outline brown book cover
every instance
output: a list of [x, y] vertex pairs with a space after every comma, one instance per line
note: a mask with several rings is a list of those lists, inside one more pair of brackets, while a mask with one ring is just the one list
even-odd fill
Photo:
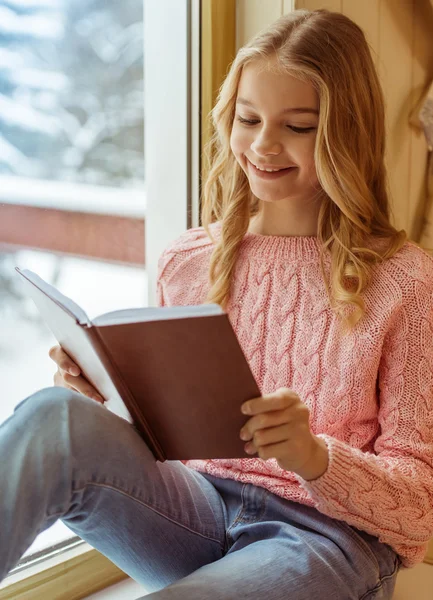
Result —
[[244, 450], [245, 442], [239, 439], [239, 431], [248, 419], [239, 410], [245, 400], [262, 396], [226, 313], [216, 304], [205, 304], [197, 306], [156, 307], [129, 309], [110, 312], [90, 320], [82, 308], [31, 271], [17, 268], [27, 294], [31, 297], [46, 323], [61, 346], [81, 368], [83, 374], [105, 399], [107, 408], [131, 422], [148, 445], [157, 460], [176, 460], [224, 458], [252, 458]]

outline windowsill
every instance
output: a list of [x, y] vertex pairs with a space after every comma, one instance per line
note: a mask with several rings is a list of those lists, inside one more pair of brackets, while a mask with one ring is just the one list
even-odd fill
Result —
[[16, 573], [9, 574], [0, 584], [0, 591], [8, 588], [23, 581], [68, 561], [79, 556], [83, 556], [87, 553], [94, 551], [92, 547], [86, 543], [80, 541], [73, 546], [51, 557], [44, 558], [42, 562], [38, 561], [32, 565], [32, 564]]
[[[72, 542], [76, 536], [75, 536], [70, 529], [59, 520], [38, 535], [29, 548], [23, 554], [20, 562], [31, 560], [31, 556], [36, 556], [53, 548], [62, 544], [65, 545], [69, 542]], [[49, 378], [45, 385], [38, 386], [41, 388], [51, 386], [52, 382]], [[0, 416], [3, 417], [2, 412], [0, 409]]]
[[0, 597], [4, 600], [17, 600], [30, 597], [34, 600], [46, 600], [46, 598], [83, 598], [117, 583], [127, 578], [126, 574], [106, 558], [86, 543], [80, 540], [76, 545], [62, 551], [56, 555], [50, 556], [6, 577], [0, 585]]

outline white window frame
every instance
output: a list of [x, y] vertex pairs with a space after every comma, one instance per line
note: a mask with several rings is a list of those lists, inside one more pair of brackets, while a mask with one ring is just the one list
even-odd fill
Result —
[[145, 87], [148, 91], [145, 95], [145, 174], [147, 203], [146, 210], [145, 253], [148, 276], [148, 306], [156, 306], [156, 283], [158, 258], [166, 246], [188, 228], [199, 226], [199, 190], [200, 96], [199, 68], [200, 64], [200, 4], [199, 0], [145, 0], [144, 22], [146, 47], [145, 55]]

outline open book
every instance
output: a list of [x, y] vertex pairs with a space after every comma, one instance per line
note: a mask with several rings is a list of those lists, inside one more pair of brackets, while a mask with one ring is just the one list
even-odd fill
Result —
[[107, 408], [131, 422], [145, 441], [157, 460], [183, 460], [205, 458], [231, 458], [252, 457], [244, 451], [244, 443], [239, 437], [240, 430], [248, 418], [239, 411], [244, 401], [262, 396], [226, 313], [217, 304], [129, 309], [107, 313], [90, 320], [82, 308], [31, 271], [16, 268], [28, 293], [60, 345], [79, 366], [83, 374], [105, 399]]

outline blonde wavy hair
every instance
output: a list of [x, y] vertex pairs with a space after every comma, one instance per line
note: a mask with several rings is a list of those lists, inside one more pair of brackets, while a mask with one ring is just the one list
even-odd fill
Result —
[[[210, 259], [209, 274], [210, 288], [205, 303], [217, 303], [225, 309], [229, 300], [231, 283], [239, 246], [249, 226], [250, 218], [259, 212], [259, 200], [250, 190], [248, 179], [231, 151], [230, 142], [238, 86], [244, 66], [252, 62], [273, 60], [280, 71], [311, 83], [318, 92], [320, 104], [319, 123], [316, 138], [314, 156], [318, 180], [324, 196], [318, 219], [318, 235], [321, 270], [331, 307], [341, 319], [342, 335], [350, 333], [365, 314], [365, 304], [361, 295], [368, 283], [373, 265], [393, 256], [406, 242], [408, 236], [404, 230], [397, 231], [390, 223], [390, 208], [387, 189], [387, 176], [384, 163], [385, 145], [385, 118], [383, 93], [364, 33], [359, 26], [341, 13], [321, 9], [316, 11], [296, 10], [281, 17], [239, 50], [220, 89], [211, 117], [214, 133], [204, 151], [210, 166], [201, 194], [201, 222], [215, 246]], [[209, 225], [221, 220], [221, 235], [218, 243], [212, 236]], [[330, 258], [330, 274], [328, 282], [324, 266], [325, 252]], [[373, 251], [371, 240], [381, 239], [380, 252]], [[355, 308], [346, 316], [346, 306]]]

